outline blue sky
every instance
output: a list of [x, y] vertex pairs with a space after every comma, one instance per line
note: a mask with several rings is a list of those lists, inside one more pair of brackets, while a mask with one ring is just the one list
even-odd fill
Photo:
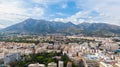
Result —
[[120, 25], [120, 0], [103, 0], [105, 1], [97, 0], [0, 0], [0, 28], [4, 28], [8, 26], [12, 25], [16, 23], [22, 22], [24, 20], [28, 18], [41, 19], [49, 20], [53, 21], [57, 21], [68, 22], [70, 21], [74, 23], [74, 24], [78, 24], [83, 22], [98, 23], [107, 23], [111, 24]]

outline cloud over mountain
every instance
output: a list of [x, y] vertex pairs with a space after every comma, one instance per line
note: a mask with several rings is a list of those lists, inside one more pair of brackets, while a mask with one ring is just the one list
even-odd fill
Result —
[[120, 25], [120, 1], [118, 0], [106, 0], [102, 1], [94, 0], [53, 0], [55, 1], [47, 0], [0, 0], [0, 23], [8, 23], [3, 26], [9, 26], [16, 23], [24, 20], [28, 18], [43, 19], [59, 21], [63, 21], [66, 22], [70, 21], [76, 24], [78, 24], [82, 22], [86, 22], [95, 23], [93, 22], [102, 23], [108, 23], [118, 25]]

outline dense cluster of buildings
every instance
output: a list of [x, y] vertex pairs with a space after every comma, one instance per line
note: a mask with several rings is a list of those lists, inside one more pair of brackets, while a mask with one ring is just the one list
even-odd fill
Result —
[[[62, 52], [62, 53], [67, 55], [72, 61], [80, 67], [120, 67], [120, 46], [117, 44], [120, 44], [120, 42], [114, 42], [112, 39], [112, 38], [93, 37], [83, 37], [70, 36], [66, 37], [67, 38], [73, 38], [71, 39], [75, 38], [82, 39], [93, 40], [95, 41], [86, 42], [88, 41], [81, 43], [67, 43], [69, 44], [63, 43], [59, 43], [58, 41], [56, 42], [54, 44], [52, 43], [40, 43], [36, 45], [33, 43], [23, 43], [7, 42], [0, 42], [0, 59], [3, 60], [4, 60], [4, 64], [7, 64], [12, 61], [19, 60], [20, 60], [22, 55], [26, 54], [27, 55], [33, 53], [51, 52]], [[64, 61], [59, 61], [58, 64], [53, 62], [49, 63], [48, 66], [48, 67], [72, 67], [72, 63], [70, 62], [68, 62], [66, 66], [64, 66]], [[45, 67], [45, 64], [36, 63], [34, 64], [29, 64], [29, 66], [27, 67]], [[59, 38], [57, 39], [60, 40], [58, 39], [62, 40], [65, 39], [65, 37], [61, 37]]]
[[[81, 37], [84, 38], [92, 40], [96, 40], [93, 42], [85, 42], [81, 44], [75, 43], [69, 43], [68, 45], [64, 45], [65, 47], [63, 51], [63, 53], [66, 53], [69, 57], [70, 58], [75, 61], [77, 61], [78, 65], [80, 66], [79, 64], [83, 63], [85, 67], [120, 67], [120, 54], [119, 49], [120, 51], [120, 46], [117, 44], [120, 44], [120, 42], [115, 42], [111, 40], [113, 39], [109, 38], [105, 38], [93, 37], [95, 38], [91, 37]], [[115, 51], [118, 50], [118, 51], [116, 54]]]
[[20, 60], [22, 55], [26, 54], [27, 55], [33, 53], [33, 49], [31, 47], [35, 45], [34, 43], [22, 43], [8, 42], [0, 42], [0, 60], [4, 62], [5, 65], [10, 64], [8, 63], [13, 62], [17, 60]]

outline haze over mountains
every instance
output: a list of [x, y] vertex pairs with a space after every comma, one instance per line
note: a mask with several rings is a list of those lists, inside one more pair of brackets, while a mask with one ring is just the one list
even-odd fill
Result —
[[87, 35], [104, 35], [108, 34], [106, 35], [111, 35], [115, 34], [120, 35], [120, 26], [113, 25], [102, 23], [83, 23], [76, 25], [71, 22], [66, 23], [60, 22], [50, 21], [42, 20], [28, 19], [20, 23], [18, 23], [16, 24], [11, 26], [1, 30], [3, 31], [1, 32], [13, 32], [24, 33], [22, 32], [27, 33], [34, 33], [45, 34], [54, 33], [58, 33], [73, 34], [82, 34], [80, 33]]

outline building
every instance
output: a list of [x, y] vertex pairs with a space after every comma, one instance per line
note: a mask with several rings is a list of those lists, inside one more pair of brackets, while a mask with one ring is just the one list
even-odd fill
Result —
[[99, 67], [114, 67], [110, 64], [104, 63], [105, 62], [100, 62]]
[[21, 60], [21, 53], [17, 52], [19, 53], [15, 53], [7, 54], [4, 58], [4, 64], [6, 65], [10, 63], [11, 62], [13, 62]]
[[72, 67], [72, 62], [67, 62], [67, 66], [65, 67]]
[[46, 67], [44, 66], [46, 65], [37, 63], [35, 64], [29, 64], [28, 67]]
[[57, 67], [57, 63], [53, 62], [52, 62], [48, 64], [48, 67]]
[[120, 63], [115, 63], [114, 67], [120, 67]]
[[58, 63], [58, 67], [64, 67], [64, 62], [63, 61], [59, 61]]
[[4, 53], [0, 53], [0, 60], [3, 59], [5, 54]]

